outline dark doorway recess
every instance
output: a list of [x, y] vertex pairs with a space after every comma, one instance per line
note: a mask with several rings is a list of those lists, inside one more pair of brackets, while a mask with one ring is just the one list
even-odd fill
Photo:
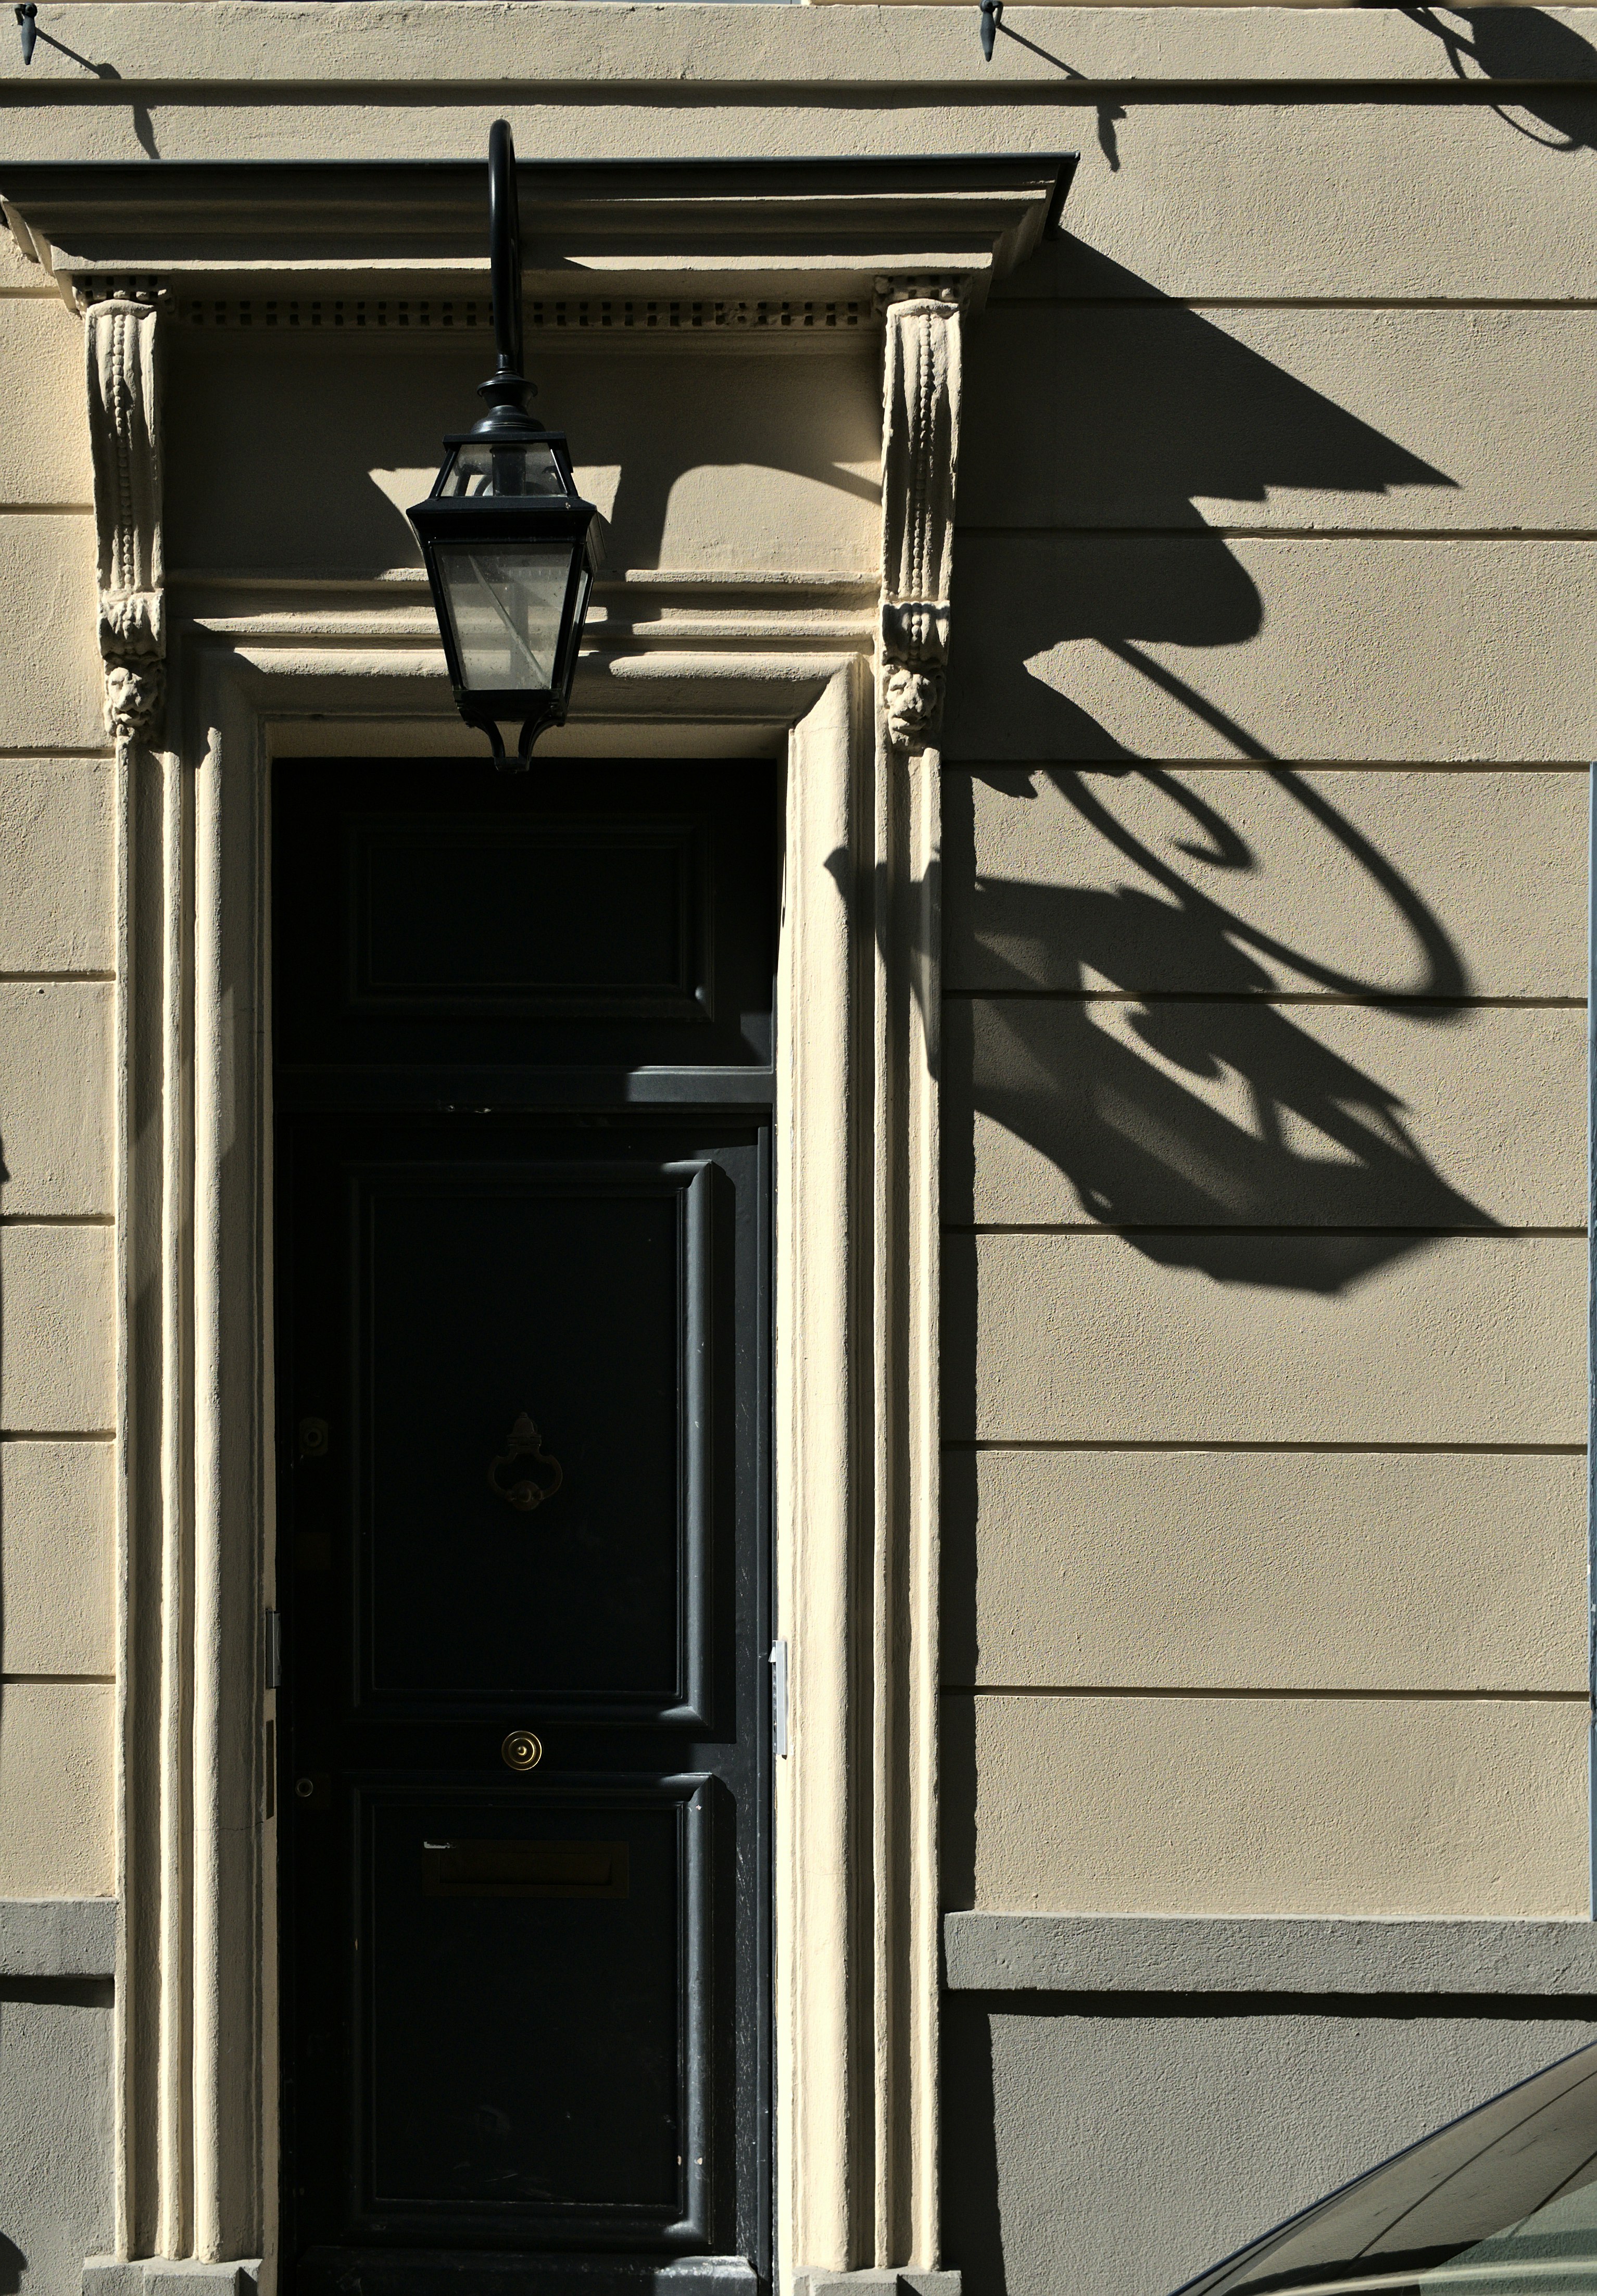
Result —
[[278, 1794], [283, 1899], [283, 2254], [294, 2296], [631, 2295], [657, 2286], [749, 2292], [769, 2281], [769, 1205], [779, 775], [769, 764], [559, 767], [501, 776], [485, 762], [302, 762], [278, 768], [273, 809], [281, 1689]]

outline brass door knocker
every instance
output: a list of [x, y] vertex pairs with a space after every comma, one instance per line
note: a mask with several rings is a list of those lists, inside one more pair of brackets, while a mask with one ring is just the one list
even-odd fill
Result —
[[[493, 1460], [487, 1472], [489, 1488], [520, 1512], [531, 1513], [553, 1496], [563, 1481], [563, 1471], [559, 1462], [543, 1450], [542, 1438], [527, 1413], [519, 1414], [507, 1438], [508, 1450]], [[520, 1460], [529, 1460], [552, 1472], [553, 1480], [541, 1481], [528, 1474], [509, 1484], [501, 1480], [501, 1470], [513, 1468]]]

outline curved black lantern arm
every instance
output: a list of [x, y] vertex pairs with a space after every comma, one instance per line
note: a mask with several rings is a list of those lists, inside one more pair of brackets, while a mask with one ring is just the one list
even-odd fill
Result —
[[489, 410], [474, 428], [478, 436], [522, 439], [541, 434], [541, 427], [531, 415], [527, 402], [536, 392], [523, 373], [522, 287], [519, 198], [513, 138], [509, 123], [499, 119], [490, 128], [488, 208], [492, 303], [496, 349], [495, 374], [478, 388]]
[[[456, 705], [466, 722], [487, 734], [500, 766], [524, 767], [542, 731], [564, 722], [582, 628], [598, 559], [599, 514], [577, 492], [566, 439], [541, 424], [528, 409], [534, 388], [521, 372], [523, 344], [519, 201], [513, 139], [507, 121], [494, 122], [489, 143], [489, 252], [496, 356], [495, 373], [478, 388], [487, 410], [470, 430], [446, 438], [446, 456], [428, 499], [408, 513], [423, 551]], [[514, 758], [507, 755], [501, 726], [520, 719], [520, 734]]]
[[489, 226], [492, 301], [499, 373], [521, 377], [523, 362], [521, 263], [519, 201], [513, 138], [509, 123], [499, 119], [489, 129]]

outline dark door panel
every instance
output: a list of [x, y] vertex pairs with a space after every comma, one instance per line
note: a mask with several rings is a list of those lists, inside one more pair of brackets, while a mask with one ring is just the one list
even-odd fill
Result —
[[438, 2296], [446, 2289], [448, 2296], [756, 2296], [766, 2284], [741, 2256], [627, 2257], [616, 2251], [603, 2255], [517, 2253], [386, 2248], [365, 2249], [309, 2248], [297, 2262], [295, 2285], [300, 2296]]
[[[421, 2296], [446, 2276], [456, 2296], [686, 2287], [749, 2295], [769, 2273], [768, 1127], [758, 1067], [737, 1101], [694, 1090], [695, 1057], [716, 1025], [716, 982], [738, 974], [737, 1029], [768, 1059], [771, 872], [756, 866], [736, 777], [698, 767], [651, 775], [646, 816], [584, 814], [559, 777], [487, 777], [455, 821], [452, 767], [286, 768], [276, 820], [277, 1043], [338, 1057], [281, 1069], [277, 1182], [281, 1523], [285, 2251], [297, 2296]], [[455, 1053], [497, 1000], [498, 1105], [458, 1092]], [[616, 1026], [650, 1031], [650, 1106], [617, 1051]], [[386, 1061], [444, 1089], [372, 1094], [373, 1040]], [[530, 930], [518, 910], [552, 872], [563, 889]], [[764, 1011], [747, 993], [766, 964]]]
[[[708, 1929], [715, 1780], [694, 1775], [645, 1780], [577, 1779], [518, 1794], [374, 1791], [358, 1795], [362, 2022], [372, 2041], [360, 2070], [356, 2240], [425, 2216], [431, 2241], [471, 2239], [482, 2212], [519, 2219], [567, 2243], [601, 2247], [658, 2243], [703, 2247], [710, 2226], [714, 2146], [703, 2113], [713, 2086], [705, 2060], [712, 1978]], [[482, 1985], [485, 1967], [502, 1973], [492, 1995]]]
[[774, 947], [777, 774], [770, 765], [541, 767], [529, 776], [495, 774], [487, 766], [404, 762], [372, 767], [287, 766], [275, 791], [277, 1060], [286, 1067], [424, 1062], [769, 1067]]
[[491, 816], [389, 810], [348, 817], [343, 844], [350, 912], [344, 1010], [354, 1018], [479, 1017], [485, 1008], [522, 1019], [641, 1019], [704, 1024], [714, 1020], [713, 865], [708, 816], [586, 813]]
[[[305, 1185], [324, 1199], [329, 1257], [354, 1261], [348, 1332], [329, 1329], [316, 1391], [339, 1410], [324, 1482], [356, 1534], [357, 1704], [366, 1709], [419, 1697], [475, 1709], [536, 1693], [543, 1713], [707, 1724], [710, 1695], [710, 1559], [718, 1507], [730, 1538], [735, 1504], [735, 1351], [726, 1327], [736, 1293], [740, 1203], [760, 1185], [756, 1140], [676, 1160], [659, 1137], [508, 1142], [500, 1159], [406, 1155], [403, 1138], [379, 1161], [351, 1128], [344, 1157], [322, 1132], [310, 1144]], [[758, 1245], [752, 1214], [742, 1219], [744, 1252]]]

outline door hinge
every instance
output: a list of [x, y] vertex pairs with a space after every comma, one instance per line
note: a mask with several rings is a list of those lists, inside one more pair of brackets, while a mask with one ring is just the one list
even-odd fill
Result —
[[789, 1687], [788, 1644], [784, 1638], [773, 1643], [769, 1654], [771, 1671], [774, 1751], [778, 1758], [787, 1759], [789, 1751]]
[[280, 1689], [283, 1684], [282, 1631], [282, 1615], [276, 1609], [267, 1609], [265, 1613], [265, 1686], [271, 1691]]

